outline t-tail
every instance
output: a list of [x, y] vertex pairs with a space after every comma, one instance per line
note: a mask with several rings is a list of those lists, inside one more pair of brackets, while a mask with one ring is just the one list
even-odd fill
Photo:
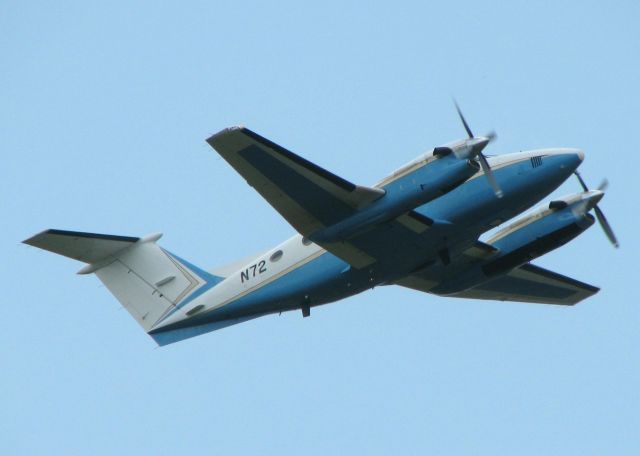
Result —
[[[40, 233], [24, 241], [24, 243], [87, 263], [78, 273], [83, 274], [95, 273], [98, 277], [147, 333], [160, 322], [170, 315], [179, 311], [186, 304], [210, 289], [224, 279], [211, 274], [159, 247], [156, 242], [163, 234], [152, 234], [141, 238], [50, 229]], [[161, 346], [183, 338], [171, 338], [153, 337]]]

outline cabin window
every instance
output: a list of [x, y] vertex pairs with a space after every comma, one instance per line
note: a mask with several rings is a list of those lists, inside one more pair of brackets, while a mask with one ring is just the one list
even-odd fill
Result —
[[302, 244], [306, 246], [308, 246], [313, 242], [308, 239], [309, 238], [303, 237], [302, 240]]
[[282, 257], [283, 256], [283, 252], [282, 250], [278, 250], [271, 255], [270, 260], [271, 262], [275, 262], [279, 261]]

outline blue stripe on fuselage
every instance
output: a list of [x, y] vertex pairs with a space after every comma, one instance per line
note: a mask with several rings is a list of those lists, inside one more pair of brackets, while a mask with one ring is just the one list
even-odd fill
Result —
[[320, 256], [246, 295], [221, 307], [170, 326], [165, 329], [173, 329], [188, 326], [200, 325], [215, 321], [220, 321], [254, 314], [263, 314], [300, 308], [303, 304], [316, 305], [328, 303], [360, 292], [371, 286], [367, 272], [351, 269], [347, 263], [329, 253], [325, 252]]

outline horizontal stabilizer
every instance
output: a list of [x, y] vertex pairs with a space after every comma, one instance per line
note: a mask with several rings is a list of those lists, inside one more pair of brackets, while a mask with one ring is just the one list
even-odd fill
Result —
[[86, 263], [95, 263], [113, 255], [137, 242], [140, 238], [136, 237], [122, 236], [49, 229], [38, 234], [24, 241], [23, 243], [36, 247]]

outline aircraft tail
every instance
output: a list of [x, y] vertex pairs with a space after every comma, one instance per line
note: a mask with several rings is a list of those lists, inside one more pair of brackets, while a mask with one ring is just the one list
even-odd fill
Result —
[[162, 235], [158, 233], [141, 238], [68, 231], [50, 229], [25, 240], [24, 243], [87, 263], [78, 273], [83, 274], [95, 273], [98, 277], [147, 333], [155, 324], [193, 299], [216, 285], [222, 278], [211, 274], [176, 256], [159, 247], [156, 242]]

